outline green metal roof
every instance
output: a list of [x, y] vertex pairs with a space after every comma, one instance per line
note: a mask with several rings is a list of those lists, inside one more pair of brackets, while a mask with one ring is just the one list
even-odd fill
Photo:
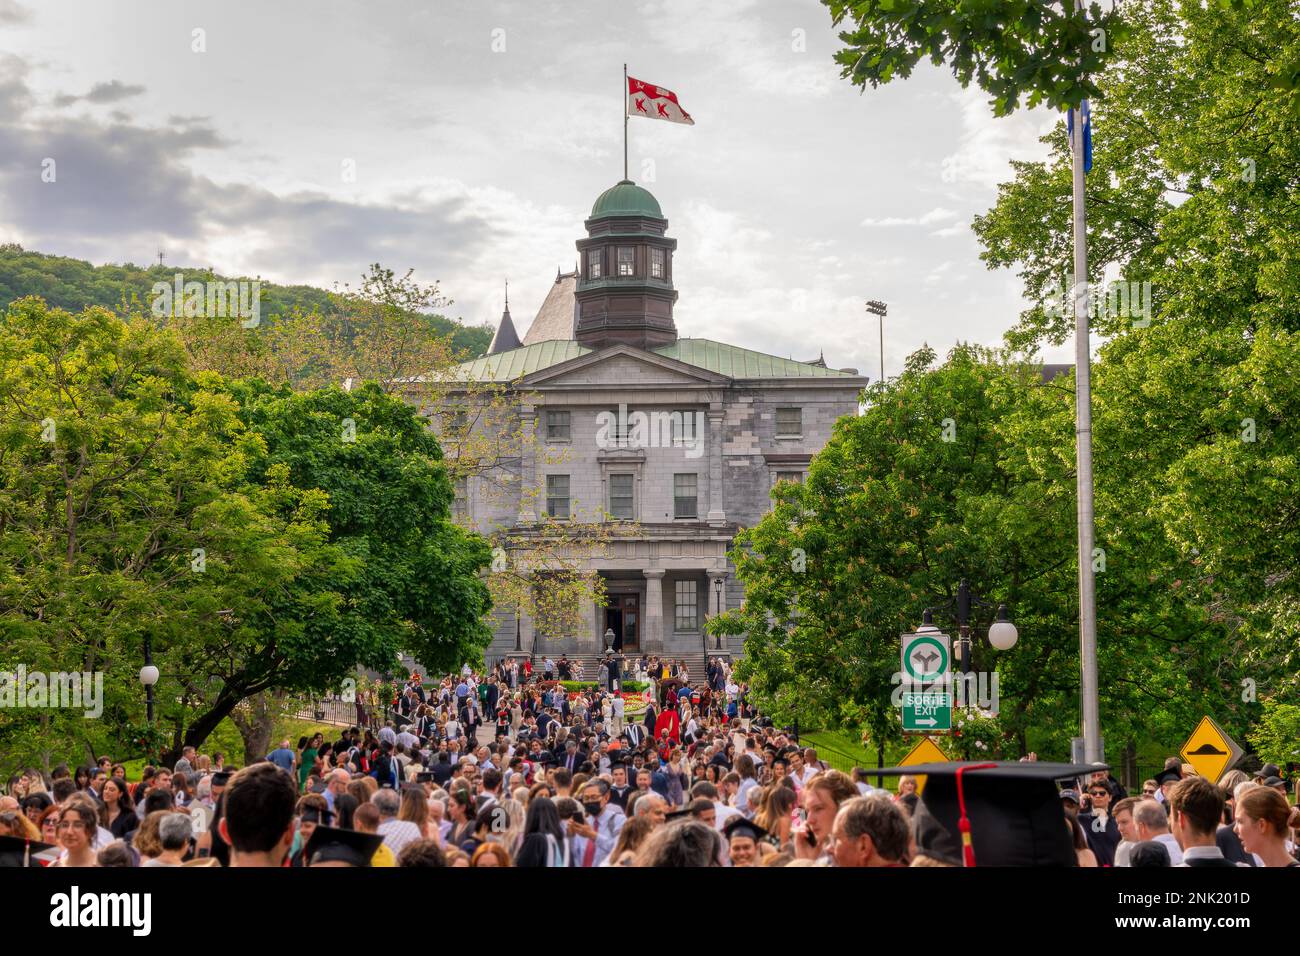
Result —
[[654, 349], [657, 354], [733, 378], [744, 379], [789, 378], [852, 378], [856, 376], [837, 370], [771, 355], [705, 339], [684, 338], [672, 344]]
[[[738, 379], [824, 378], [855, 378], [852, 374], [704, 339], [687, 338], [652, 350], [657, 354], [725, 376]], [[459, 365], [459, 376], [466, 380], [507, 382], [594, 351], [571, 340], [548, 340], [531, 345], [479, 358]]]
[[460, 367], [460, 377], [469, 380], [507, 382], [587, 353], [592, 350], [571, 340], [549, 340], [487, 356], [464, 363]]
[[601, 194], [593, 206], [590, 218], [597, 218], [617, 216], [645, 216], [660, 219], [664, 219], [659, 203], [649, 191], [628, 180], [623, 180]]

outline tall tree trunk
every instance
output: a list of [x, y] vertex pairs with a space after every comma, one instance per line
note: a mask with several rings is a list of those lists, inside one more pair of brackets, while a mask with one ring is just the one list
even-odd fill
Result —
[[224, 719], [246, 698], [247, 690], [245, 685], [228, 683], [210, 709], [196, 718], [186, 729], [183, 740], [175, 742], [170, 750], [161, 756], [161, 765], [172, 766], [180, 759], [183, 746], [192, 746], [198, 749]]
[[231, 712], [231, 719], [240, 733], [243, 742], [245, 766], [264, 758], [271, 749], [270, 744], [276, 720], [282, 713], [285, 696], [283, 692], [264, 691], [246, 700]]

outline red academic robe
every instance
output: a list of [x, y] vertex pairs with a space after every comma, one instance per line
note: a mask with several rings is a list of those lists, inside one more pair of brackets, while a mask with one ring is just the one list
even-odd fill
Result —
[[668, 730], [670, 738], [675, 742], [680, 743], [680, 717], [676, 710], [667, 709], [656, 718], [654, 732], [655, 742], [662, 740], [664, 729]]

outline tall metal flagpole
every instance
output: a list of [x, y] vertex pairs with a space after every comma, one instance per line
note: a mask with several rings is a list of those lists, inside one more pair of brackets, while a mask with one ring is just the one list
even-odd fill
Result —
[[[1095, 583], [1093, 567], [1094, 525], [1090, 376], [1089, 304], [1086, 227], [1084, 148], [1084, 118], [1081, 104], [1072, 111], [1074, 133], [1071, 138], [1073, 185], [1074, 277], [1073, 291], [1076, 326], [1076, 447], [1079, 614], [1081, 669], [1081, 712], [1085, 762], [1102, 761], [1099, 715]], [[1082, 10], [1082, 0], [1075, 0], [1075, 12]]]
[[628, 172], [628, 115], [627, 106], [628, 98], [627, 63], [623, 64], [623, 83], [621, 97], [622, 102], [624, 106], [624, 174], [623, 178], [625, 181], [629, 179]]

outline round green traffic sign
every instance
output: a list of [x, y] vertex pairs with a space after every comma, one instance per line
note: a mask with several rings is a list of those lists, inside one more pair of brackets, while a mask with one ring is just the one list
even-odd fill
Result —
[[[927, 682], [936, 680], [949, 669], [948, 652], [943, 643], [935, 638], [926, 636], [916, 639], [910, 646], [904, 665], [909, 676], [916, 682]], [[916, 670], [914, 664], [925, 666], [927, 662], [936, 665], [931, 669]], [[921, 660], [917, 661], [917, 651], [922, 649]]]

